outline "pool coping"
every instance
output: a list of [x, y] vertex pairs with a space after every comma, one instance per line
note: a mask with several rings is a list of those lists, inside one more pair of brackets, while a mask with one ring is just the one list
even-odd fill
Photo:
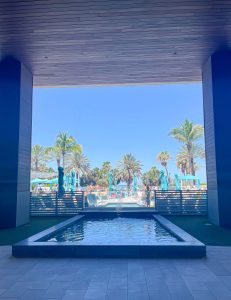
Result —
[[181, 241], [171, 243], [161, 242], [151, 244], [133, 244], [125, 243], [120, 245], [102, 244], [93, 245], [91, 244], [81, 244], [78, 242], [53, 242], [41, 241], [43, 240], [81, 219], [84, 218], [84, 215], [78, 215], [45, 230], [17, 243], [12, 246], [12, 255], [16, 257], [78, 257], [87, 258], [91, 257], [106, 258], [112, 257], [123, 258], [200, 258], [206, 256], [206, 246], [186, 232], [162, 216], [161, 215], [151, 214], [152, 217], [162, 225], [165, 229], [169, 231]]

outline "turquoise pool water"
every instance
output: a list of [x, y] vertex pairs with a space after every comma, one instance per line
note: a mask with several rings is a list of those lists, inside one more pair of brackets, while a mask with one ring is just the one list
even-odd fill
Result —
[[84, 218], [70, 226], [50, 237], [49, 237], [48, 241], [53, 242], [55, 241], [60, 242], [80, 242], [81, 244], [102, 245], [126, 245], [124, 244], [133, 245], [152, 245], [156, 242], [175, 242], [179, 240], [164, 228], [156, 221], [152, 218], [115, 218], [111, 219], [107, 218], [98, 218], [90, 219]]

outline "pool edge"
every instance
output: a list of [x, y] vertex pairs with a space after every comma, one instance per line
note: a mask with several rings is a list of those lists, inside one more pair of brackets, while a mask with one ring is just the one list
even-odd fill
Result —
[[160, 223], [164, 227], [183, 241], [169, 244], [160, 243], [151, 245], [80, 245], [76, 243], [64, 242], [43, 242], [42, 240], [69, 225], [84, 217], [82, 214], [69, 219], [30, 237], [12, 246], [12, 255], [16, 257], [58, 257], [65, 258], [63, 257], [90, 258], [201, 258], [206, 256], [206, 246], [202, 243], [168, 220], [161, 216], [156, 214], [151, 216]]

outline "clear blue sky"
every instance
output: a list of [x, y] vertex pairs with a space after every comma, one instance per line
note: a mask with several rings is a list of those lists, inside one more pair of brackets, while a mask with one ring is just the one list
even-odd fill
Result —
[[[132, 153], [143, 163], [143, 171], [154, 165], [161, 167], [156, 160], [157, 153], [165, 150], [170, 152], [172, 159], [169, 163], [170, 172], [174, 174], [177, 170], [175, 164], [175, 157], [180, 147], [180, 143], [168, 135], [170, 129], [176, 127], [187, 118], [203, 125], [202, 87], [200, 83], [193, 84], [180, 84], [133, 86], [90, 87], [74, 88], [34, 88], [33, 117], [33, 129], [32, 140], [33, 144], [40, 144], [46, 146], [53, 145], [58, 132], [67, 131], [76, 138], [77, 142], [82, 144], [85, 154], [89, 157], [92, 167], [99, 166], [105, 161], [109, 161], [115, 166], [117, 161], [126, 153]], [[198, 173], [201, 178], [205, 180], [205, 162], [198, 162], [202, 167]]]

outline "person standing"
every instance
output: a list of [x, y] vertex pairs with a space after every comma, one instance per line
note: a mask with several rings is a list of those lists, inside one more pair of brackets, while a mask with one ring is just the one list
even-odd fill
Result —
[[146, 203], [147, 207], [150, 207], [150, 188], [147, 184], [146, 189]]

